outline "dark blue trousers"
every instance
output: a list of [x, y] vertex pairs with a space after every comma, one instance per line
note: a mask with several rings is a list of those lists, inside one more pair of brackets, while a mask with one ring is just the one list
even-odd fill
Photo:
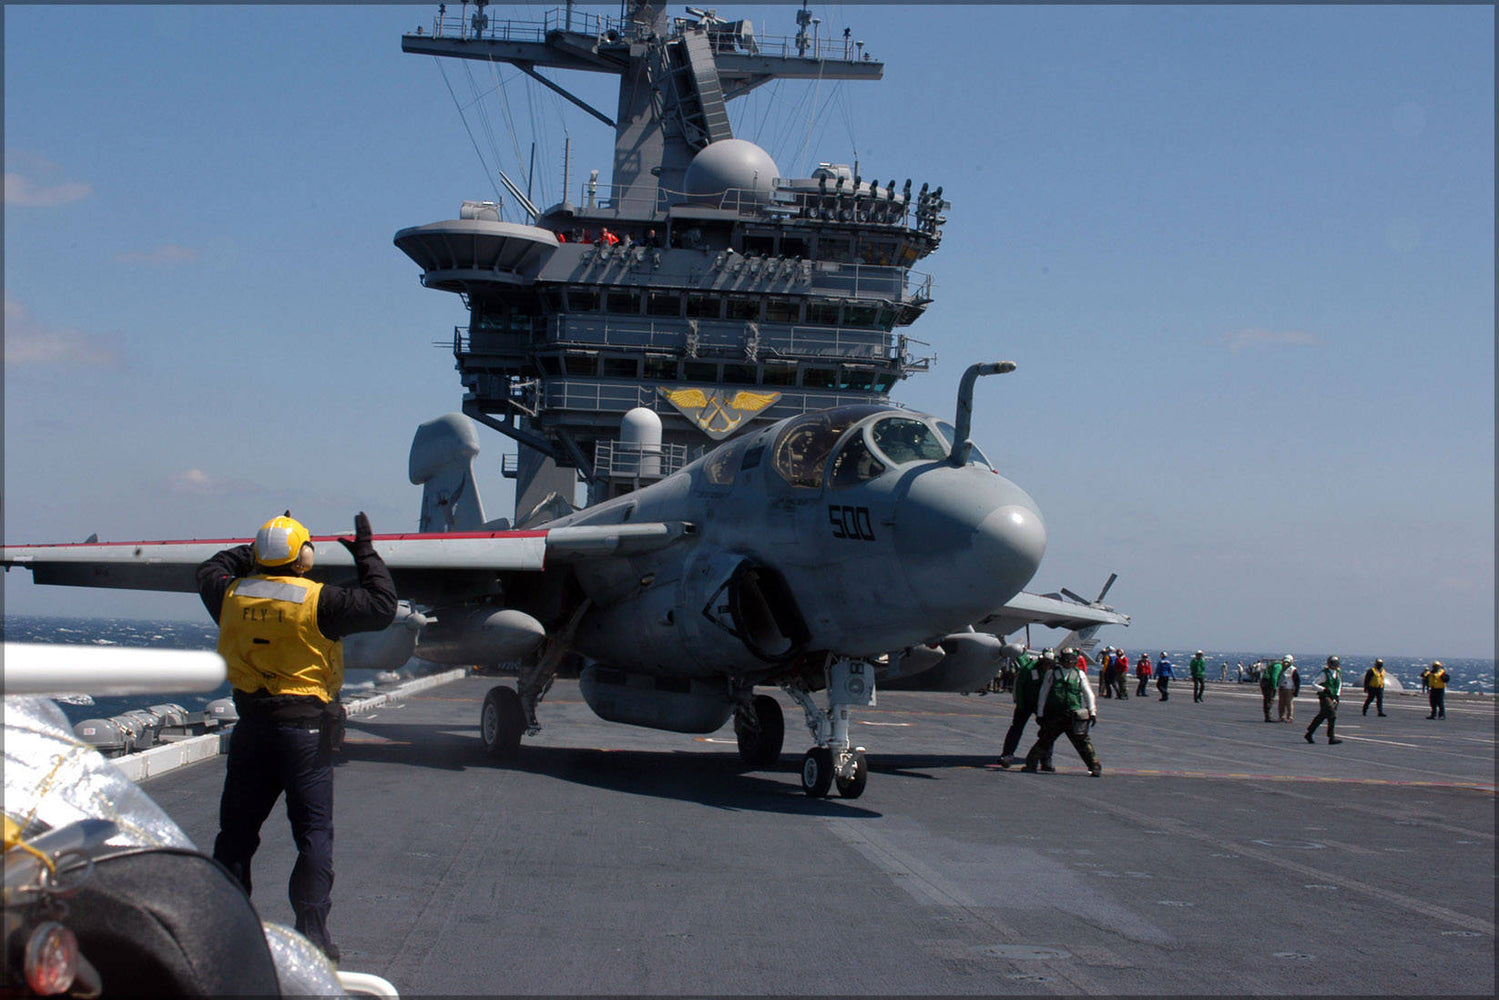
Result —
[[295, 929], [331, 954], [332, 943], [327, 930], [333, 880], [333, 777], [331, 751], [323, 746], [318, 724], [288, 724], [242, 718], [231, 733], [226, 778], [220, 805], [220, 828], [212, 856], [228, 868], [248, 894], [252, 892], [251, 861], [260, 841], [260, 829], [278, 798], [285, 793], [286, 811], [299, 856], [290, 876], [288, 895], [295, 918]]

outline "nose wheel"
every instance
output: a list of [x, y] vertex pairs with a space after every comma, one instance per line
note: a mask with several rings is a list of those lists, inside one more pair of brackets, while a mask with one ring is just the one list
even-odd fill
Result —
[[825, 797], [835, 785], [842, 798], [854, 799], [862, 795], [867, 783], [868, 765], [864, 748], [853, 746], [849, 738], [849, 708], [853, 705], [868, 705], [874, 702], [874, 666], [866, 661], [841, 658], [830, 662], [826, 669], [827, 709], [818, 708], [806, 686], [799, 684], [782, 684], [783, 689], [803, 708], [809, 730], [819, 745], [808, 750], [802, 760], [801, 778], [804, 791], [812, 798]]
[[833, 751], [826, 747], [815, 747], [808, 750], [803, 758], [801, 777], [803, 789], [811, 798], [825, 797], [835, 785], [840, 797], [856, 800], [862, 794], [867, 783], [868, 769], [866, 754], [861, 748], [844, 752], [842, 761], [835, 765]]

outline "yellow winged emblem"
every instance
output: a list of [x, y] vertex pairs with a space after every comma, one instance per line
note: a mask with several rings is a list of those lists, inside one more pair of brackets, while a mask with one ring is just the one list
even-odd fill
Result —
[[716, 391], [706, 391], [696, 388], [669, 389], [658, 386], [658, 391], [678, 410], [713, 440], [722, 440], [739, 428], [743, 422], [774, 404], [781, 397], [779, 392], [764, 393], [738, 389], [730, 399]]

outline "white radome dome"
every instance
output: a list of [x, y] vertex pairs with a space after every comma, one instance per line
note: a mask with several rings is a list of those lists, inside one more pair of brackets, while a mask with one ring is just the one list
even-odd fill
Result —
[[695, 200], [717, 198], [733, 188], [748, 192], [756, 200], [766, 200], [772, 192], [775, 180], [780, 176], [779, 168], [769, 154], [756, 144], [742, 139], [731, 138], [713, 142], [698, 152], [685, 172], [684, 185], [687, 194]]

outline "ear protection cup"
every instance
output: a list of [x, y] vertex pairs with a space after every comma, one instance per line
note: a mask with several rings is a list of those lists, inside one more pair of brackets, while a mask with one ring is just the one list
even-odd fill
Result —
[[310, 570], [313, 566], [315, 562], [315, 551], [310, 544], [304, 544], [301, 549], [295, 563], [296, 570], [300, 573], [304, 573]]

